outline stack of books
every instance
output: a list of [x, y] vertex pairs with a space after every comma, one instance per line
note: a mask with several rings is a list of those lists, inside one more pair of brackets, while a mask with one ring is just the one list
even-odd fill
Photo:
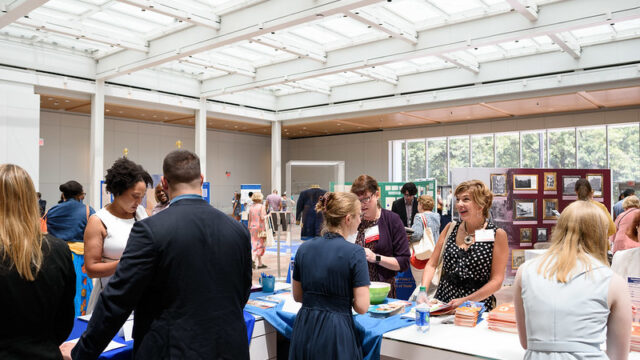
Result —
[[490, 312], [487, 318], [488, 324], [488, 328], [492, 330], [504, 332], [517, 334], [516, 322], [515, 317], [515, 309], [513, 303], [505, 303]]
[[458, 326], [475, 327], [479, 320], [484, 310], [484, 303], [478, 302], [466, 301], [457, 308], [455, 312], [454, 324]]
[[410, 306], [413, 304], [410, 302], [401, 300], [397, 300], [386, 304], [374, 305], [370, 306], [368, 311], [370, 316], [378, 318], [384, 318], [398, 314], [404, 313], [406, 306]]

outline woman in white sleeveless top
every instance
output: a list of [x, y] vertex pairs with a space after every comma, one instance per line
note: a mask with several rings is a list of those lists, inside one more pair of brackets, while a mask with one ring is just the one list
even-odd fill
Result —
[[[631, 321], [631, 304], [626, 283], [609, 268], [607, 258], [607, 242], [608, 220], [600, 208], [587, 201], [575, 201], [564, 210], [552, 235], [552, 245], [544, 255], [524, 263], [518, 270], [514, 285], [514, 301], [517, 327], [521, 344], [527, 351], [524, 359], [627, 359], [630, 345]], [[600, 349], [606, 340], [606, 352]]]
[[100, 282], [96, 283], [91, 295], [87, 309], [87, 314], [92, 312], [100, 292], [107, 284], [110, 278], [115, 272], [119, 260], [125, 249], [131, 228], [135, 222], [148, 216], [146, 210], [140, 205], [146, 193], [146, 189], [153, 184], [151, 176], [139, 165], [125, 158], [119, 158], [107, 172], [105, 179], [106, 188], [114, 197], [113, 201], [90, 217], [84, 236], [85, 248], [85, 264], [88, 275], [92, 278], [100, 278]]

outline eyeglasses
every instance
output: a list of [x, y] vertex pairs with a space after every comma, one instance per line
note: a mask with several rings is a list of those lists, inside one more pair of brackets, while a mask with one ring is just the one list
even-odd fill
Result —
[[370, 197], [366, 197], [358, 200], [362, 203], [362, 204], [367, 203], [371, 200], [372, 196], [368, 196]]

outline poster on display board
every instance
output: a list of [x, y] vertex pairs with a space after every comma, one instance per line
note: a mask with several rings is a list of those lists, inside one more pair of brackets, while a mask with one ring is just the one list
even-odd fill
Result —
[[245, 204], [250, 204], [251, 200], [249, 196], [249, 192], [261, 192], [261, 184], [241, 184], [240, 189], [241, 197], [240, 201], [242, 205], [242, 211], [244, 211]]
[[[393, 202], [403, 196], [400, 190], [406, 182], [378, 182], [378, 186], [380, 187], [380, 203], [384, 209], [391, 211]], [[425, 179], [427, 180], [413, 181], [418, 190], [417, 196], [424, 195], [428, 195], [432, 196], [434, 200], [437, 199], [437, 188], [435, 179]], [[347, 192], [350, 191], [352, 182], [348, 182], [343, 185], [332, 182], [330, 184], [330, 191], [343, 191]]]
[[[536, 244], [550, 241], [557, 219], [557, 212], [561, 213], [570, 203], [577, 200], [574, 188], [578, 179], [584, 178], [588, 180], [594, 191], [594, 200], [604, 204], [607, 209], [611, 210], [611, 181], [609, 169], [543, 169], [521, 168], [459, 168], [451, 170], [452, 185], [454, 189], [463, 181], [475, 179], [483, 181], [490, 189], [494, 195], [490, 216], [498, 228], [502, 228], [507, 234], [509, 246], [509, 259], [507, 267], [507, 276], [514, 276], [518, 267], [524, 262], [524, 250], [536, 248]], [[458, 220], [457, 211], [453, 211], [454, 220]]]

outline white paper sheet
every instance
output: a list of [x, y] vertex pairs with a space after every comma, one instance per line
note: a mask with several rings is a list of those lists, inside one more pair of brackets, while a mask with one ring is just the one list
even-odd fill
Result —
[[299, 303], [294, 300], [292, 295], [289, 295], [285, 300], [284, 305], [283, 303], [282, 311], [291, 313], [296, 314], [297, 314], [300, 309], [303, 303]]
[[290, 290], [291, 288], [291, 284], [282, 282], [276, 282], [274, 287], [274, 291], [277, 292], [283, 290]]

